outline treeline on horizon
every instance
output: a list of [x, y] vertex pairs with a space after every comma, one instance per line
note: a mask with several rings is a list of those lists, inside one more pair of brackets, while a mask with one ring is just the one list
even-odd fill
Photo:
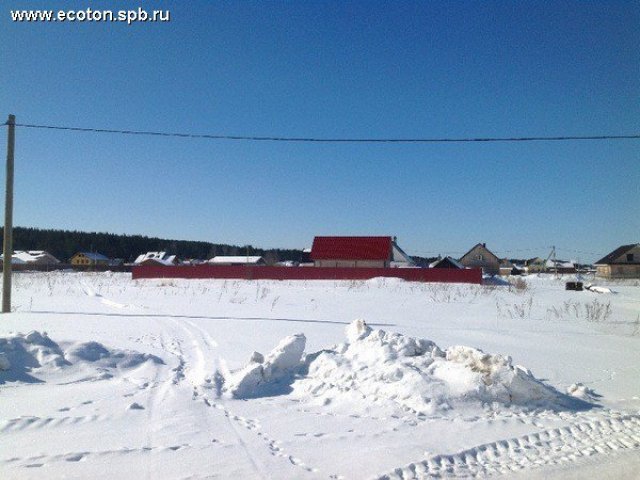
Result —
[[[199, 241], [177, 240], [164, 239], [139, 235], [130, 235], [95, 232], [88, 232], [20, 227], [13, 227], [13, 250], [45, 250], [65, 264], [73, 255], [79, 252], [93, 252], [102, 254], [113, 259], [121, 259], [127, 262], [132, 262], [138, 255], [151, 251], [164, 251], [181, 259], [209, 259], [218, 255], [256, 255], [263, 256], [268, 263], [274, 263], [278, 261], [301, 261], [304, 251], [293, 249], [263, 249], [254, 247], [250, 245], [240, 246]], [[4, 228], [0, 227], [0, 234], [3, 238]]]

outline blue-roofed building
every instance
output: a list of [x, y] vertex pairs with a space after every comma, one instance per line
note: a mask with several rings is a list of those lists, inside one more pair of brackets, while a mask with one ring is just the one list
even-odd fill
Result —
[[72, 256], [70, 260], [71, 265], [76, 266], [87, 266], [106, 265], [110, 265], [110, 259], [104, 255], [99, 253], [91, 252], [79, 252]]

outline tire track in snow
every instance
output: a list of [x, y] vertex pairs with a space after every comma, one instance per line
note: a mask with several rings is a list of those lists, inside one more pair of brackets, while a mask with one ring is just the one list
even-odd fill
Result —
[[512, 438], [480, 445], [452, 454], [436, 455], [376, 477], [379, 480], [398, 480], [421, 479], [441, 477], [484, 477], [494, 474], [504, 474], [531, 468], [575, 462], [585, 457], [631, 449], [640, 449], [640, 415], [625, 415], [609, 414], [600, 418]]

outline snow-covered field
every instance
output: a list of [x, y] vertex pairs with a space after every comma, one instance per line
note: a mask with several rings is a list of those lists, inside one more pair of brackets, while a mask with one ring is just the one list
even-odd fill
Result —
[[636, 478], [640, 469], [640, 282], [597, 282], [601, 292], [564, 291], [564, 280], [531, 276], [517, 287], [410, 283], [393, 279], [347, 282], [317, 281], [131, 280], [129, 274], [25, 273], [14, 275], [14, 312], [0, 317], [0, 478], [130, 478], [169, 479], [197, 478], [252, 479], [491, 477], [506, 478]]

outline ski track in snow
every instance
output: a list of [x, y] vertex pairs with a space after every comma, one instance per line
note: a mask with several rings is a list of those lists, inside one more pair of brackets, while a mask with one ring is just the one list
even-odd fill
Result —
[[[238, 427], [252, 433], [265, 444], [272, 456], [278, 457], [284, 459], [293, 466], [298, 467], [307, 472], [317, 473], [320, 470], [308, 465], [302, 460], [289, 453], [282, 448], [283, 441], [273, 438], [261, 430], [261, 426], [258, 420], [246, 418], [242, 416], [234, 414], [231, 410], [221, 403], [209, 400], [208, 398], [204, 397], [205, 404], [222, 412], [232, 425], [243, 445], [247, 446], [237, 428]], [[247, 447], [246, 449], [249, 455], [251, 455]]]
[[[150, 399], [150, 416], [159, 409], [155, 406], [173, 387], [186, 379], [193, 387], [192, 400], [201, 400], [208, 406], [223, 414], [238, 441], [258, 476], [263, 477], [268, 470], [253, 452], [254, 443], [267, 448], [272, 456], [283, 459], [290, 465], [311, 473], [317, 473], [318, 469], [307, 465], [304, 461], [285, 451], [282, 447], [283, 442], [264, 433], [261, 429], [259, 421], [237, 415], [222, 403], [212, 399], [205, 393], [216, 388], [215, 395], [219, 399], [220, 393], [216, 384], [216, 376], [225, 368], [224, 363], [213, 354], [218, 344], [210, 334], [193, 322], [185, 319], [162, 320], [167, 323], [166, 331], [174, 331], [176, 327], [189, 338], [190, 351], [186, 354], [182, 342], [173, 334], [163, 334], [160, 342], [161, 348], [177, 358], [179, 364], [173, 369], [174, 373], [172, 380], [162, 383], [159, 394]], [[245, 433], [249, 433], [248, 439]]]
[[9, 465], [15, 464], [26, 468], [35, 468], [44, 467], [49, 464], [59, 462], [75, 462], [84, 461], [92, 457], [105, 457], [141, 453], [158, 453], [172, 451], [177, 451], [189, 447], [184, 445], [175, 445], [166, 447], [153, 447], [125, 448], [108, 450], [71, 452], [53, 455], [38, 455], [30, 457], [13, 457], [4, 461]]
[[536, 467], [556, 465], [578, 461], [582, 458], [600, 454], [609, 454], [617, 451], [631, 449], [640, 449], [640, 415], [603, 415], [601, 419], [575, 423], [565, 426], [481, 445], [452, 454], [430, 456], [425, 460], [413, 463], [375, 478], [379, 480], [399, 480], [460, 477], [484, 477], [496, 474], [506, 474]]

